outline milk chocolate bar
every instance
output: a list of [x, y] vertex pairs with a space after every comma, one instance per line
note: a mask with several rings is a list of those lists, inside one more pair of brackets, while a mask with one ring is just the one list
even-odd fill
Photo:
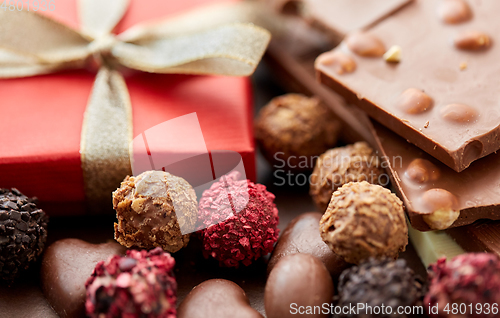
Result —
[[[500, 170], [493, 168], [500, 166], [500, 153], [491, 155], [474, 163], [465, 171], [458, 173], [381, 125], [375, 123], [375, 129], [370, 132], [371, 123], [365, 114], [355, 107], [348, 107], [334, 92], [323, 87], [315, 82], [312, 67], [313, 59], [310, 57], [324, 49], [328, 45], [321, 41], [310, 42], [311, 37], [305, 37], [308, 41], [296, 38], [292, 41], [288, 38], [274, 38], [267, 55], [267, 60], [276, 72], [284, 84], [288, 84], [289, 89], [319, 96], [326, 104], [332, 108], [344, 125], [344, 140], [348, 142], [364, 139], [380, 150], [379, 154], [389, 160], [386, 164], [394, 181], [393, 185], [404, 202], [413, 227], [424, 232], [432, 228], [424, 221], [424, 215], [429, 215], [433, 206], [427, 206], [422, 201], [423, 194], [429, 190], [440, 189], [447, 191], [437, 191], [438, 195], [443, 193], [453, 204], [452, 211], [461, 212], [453, 214], [459, 218], [451, 224], [444, 225], [454, 227], [469, 224], [481, 218], [494, 219], [500, 219]], [[427, 178], [436, 178], [432, 180], [422, 180], [422, 167], [431, 167], [431, 174], [427, 173]], [[415, 179], [406, 177], [406, 172], [413, 160], [411, 176]], [[292, 48], [296, 46], [301, 47], [301, 54], [288, 52], [299, 52]], [[292, 27], [290, 29], [307, 28], [304, 25]], [[429, 223], [434, 225], [431, 217]]]
[[495, 42], [499, 40], [500, 20], [493, 12], [500, 12], [500, 1], [467, 1], [463, 0], [429, 1], [416, 0], [367, 30], [351, 33], [337, 48], [318, 57], [316, 67], [320, 81], [338, 92], [349, 102], [357, 105], [372, 117], [456, 171], [461, 172], [474, 161], [500, 149], [500, 110], [498, 106], [500, 78], [500, 65], [498, 61], [500, 46]]
[[373, 132], [375, 136], [380, 154], [385, 160], [393, 185], [406, 206], [406, 210], [413, 227], [419, 230], [442, 229], [434, 227], [435, 222], [427, 218], [436, 210], [449, 208], [455, 211], [460, 211], [459, 216], [449, 227], [455, 227], [470, 224], [479, 219], [500, 219], [500, 165], [500, 152], [488, 156], [475, 162], [466, 170], [460, 173], [456, 172], [378, 123], [373, 121]]

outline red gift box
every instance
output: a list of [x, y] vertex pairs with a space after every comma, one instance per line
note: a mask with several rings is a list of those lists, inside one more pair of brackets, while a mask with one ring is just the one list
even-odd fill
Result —
[[[45, 206], [49, 215], [75, 215], [85, 213], [83, 206], [85, 195], [80, 153], [80, 144], [83, 116], [96, 74], [88, 71], [66, 71], [54, 74], [17, 79], [1, 80], [0, 85], [0, 94], [2, 101], [0, 108], [0, 132], [3, 137], [0, 146], [0, 187], [15, 187], [28, 196], [37, 196]], [[252, 131], [252, 97], [249, 79], [239, 77], [169, 75], [134, 72], [125, 76], [132, 104], [134, 137], [156, 125], [180, 116], [196, 112], [199, 120], [205, 141], [208, 150], [230, 150], [238, 152], [242, 156], [247, 177], [254, 180], [255, 172], [254, 146]], [[133, 0], [124, 17], [115, 30], [117, 34], [140, 22], [171, 16], [198, 6], [221, 1], [194, 0], [176, 1], [150, 0]], [[45, 13], [74, 28], [78, 28], [76, 1], [57, 1], [55, 11]]]

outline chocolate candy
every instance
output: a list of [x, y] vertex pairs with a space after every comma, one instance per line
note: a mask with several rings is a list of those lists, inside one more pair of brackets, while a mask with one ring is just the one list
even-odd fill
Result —
[[48, 218], [43, 210], [37, 208], [36, 204], [37, 198], [28, 198], [16, 189], [0, 189], [0, 280], [4, 280], [10, 283], [24, 270], [37, 260], [44, 248], [47, 236], [47, 226]]
[[312, 170], [313, 159], [336, 144], [340, 125], [330, 109], [317, 98], [311, 98], [298, 94], [287, 94], [273, 99], [264, 107], [260, 111], [255, 122], [255, 136], [266, 159], [276, 168], [291, 170]]
[[299, 253], [283, 257], [275, 266], [268, 277], [266, 285], [264, 299], [267, 318], [275, 318], [296, 317], [297, 315], [306, 313], [308, 317], [328, 317], [328, 315], [316, 307], [322, 308], [323, 304], [327, 304], [331, 302], [334, 290], [332, 280], [328, 271], [322, 262], [318, 259], [311, 255]]
[[124, 254], [125, 248], [114, 242], [95, 245], [78, 239], [62, 239], [50, 245], [46, 250], [43, 256], [41, 271], [41, 283], [45, 295], [54, 310], [62, 317], [85, 317], [85, 311], [84, 307], [85, 299], [85, 283], [90, 276], [94, 268], [99, 261], [105, 260], [110, 256], [116, 254]]
[[[458, 172], [462, 171], [474, 161], [500, 149], [499, 127], [500, 111], [498, 107], [500, 76], [500, 65], [497, 60], [500, 53], [500, 46], [491, 45], [500, 30], [500, 20], [490, 12], [500, 12], [500, 1], [472, 2], [450, 1], [414, 1], [367, 30], [348, 37], [333, 52], [341, 52], [354, 60], [357, 69], [350, 73], [339, 74], [338, 67], [326, 64], [320, 55], [315, 66], [322, 82], [365, 111], [373, 118]], [[400, 46], [402, 52], [400, 62], [396, 65], [388, 63], [377, 57], [382, 50], [382, 44], [387, 48], [394, 45]]]
[[85, 305], [87, 316], [93, 318], [131, 317], [136, 318], [176, 317], [177, 284], [173, 273], [175, 261], [170, 254], [158, 247], [148, 252], [144, 250], [128, 250], [125, 256], [113, 255], [108, 260], [99, 262], [86, 282], [86, 300]]
[[269, 274], [279, 261], [288, 255], [299, 253], [308, 254], [312, 255], [320, 260], [326, 267], [335, 280], [343, 270], [349, 266], [342, 258], [334, 253], [323, 241], [319, 233], [319, 224], [322, 214], [317, 212], [309, 212], [300, 215], [291, 221], [280, 237], [274, 249], [268, 264], [267, 270]]
[[329, 150], [320, 156], [317, 161], [313, 172], [310, 178], [310, 193], [319, 211], [324, 212], [328, 206], [333, 192], [343, 185], [350, 182], [355, 182], [366, 181], [373, 184], [381, 184], [386, 185], [388, 181], [381, 167], [381, 163], [371, 147], [365, 142], [358, 142], [354, 144]]
[[[339, 282], [339, 300], [336, 306], [345, 307], [349, 307], [353, 306], [360, 309], [354, 315], [348, 311], [343, 312], [337, 317], [417, 317], [417, 314], [411, 315], [407, 315], [403, 312], [397, 312], [398, 307], [415, 306], [424, 307], [422, 302], [425, 292], [425, 288], [422, 279], [416, 276], [413, 271], [409, 268], [403, 259], [395, 261], [388, 259], [371, 259], [362, 264], [350, 268], [344, 271], [341, 276]], [[392, 311], [388, 310], [381, 312], [382, 305], [390, 307]], [[364, 307], [357, 307], [359, 303]], [[378, 311], [373, 311], [377, 306]], [[367, 308], [370, 306], [371, 310]]]
[[243, 290], [236, 284], [230, 281], [222, 279], [212, 279], [204, 282], [195, 287], [186, 297], [178, 307], [177, 318], [203, 318], [207, 317], [232, 318], [236, 316], [240, 318], [263, 318], [255, 309], [250, 307], [249, 301]]
[[[203, 244], [203, 253], [206, 258], [212, 257], [219, 261], [220, 266], [237, 267], [241, 264], [247, 266], [264, 255], [269, 254], [278, 238], [279, 232], [278, 226], [279, 220], [278, 211], [274, 202], [275, 196], [267, 190], [264, 185], [254, 183], [249, 180], [238, 180], [238, 174], [234, 172], [222, 177], [203, 193], [199, 206], [199, 223], [202, 229], [198, 232]], [[229, 197], [231, 201], [227, 202]]]
[[146, 171], [136, 177], [128, 177], [122, 182], [121, 187], [113, 193], [113, 205], [117, 214], [118, 223], [115, 223], [115, 239], [121, 244], [128, 247], [134, 246], [149, 249], [160, 246], [166, 251], [174, 253], [189, 243], [189, 233], [194, 232], [197, 215], [197, 203], [195, 191], [188, 182], [181, 178], [162, 171]]
[[333, 193], [330, 203], [320, 222], [320, 232], [323, 239], [333, 251], [350, 263], [358, 263], [371, 257], [378, 257], [385, 256], [395, 258], [403, 251], [408, 243], [408, 230], [401, 200], [388, 190], [380, 186], [364, 182], [350, 182]]
[[491, 168], [500, 166], [500, 153], [490, 155], [474, 163], [465, 171], [458, 173], [443, 164], [376, 122], [373, 122], [373, 132], [378, 144], [381, 156], [386, 159], [387, 167], [396, 190], [404, 202], [412, 226], [418, 230], [443, 229], [465, 225], [482, 218], [495, 219], [500, 219], [499, 209], [500, 203], [500, 190], [498, 186], [500, 179], [500, 170]]
[[[500, 258], [496, 255], [485, 253], [470, 253], [457, 256], [447, 262], [445, 258], [440, 259], [429, 267], [429, 277], [430, 281], [429, 290], [424, 301], [427, 311], [431, 317], [449, 317], [450, 313], [445, 309], [449, 308], [454, 309], [457, 303], [470, 310], [462, 310], [460, 317], [498, 317], [498, 305], [500, 301]], [[483, 305], [488, 307], [488, 309], [482, 309]], [[478, 303], [481, 307], [475, 307]]]

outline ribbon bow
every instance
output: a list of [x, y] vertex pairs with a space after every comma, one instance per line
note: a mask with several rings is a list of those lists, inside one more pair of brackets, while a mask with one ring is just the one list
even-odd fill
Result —
[[47, 17], [28, 11], [0, 11], [0, 78], [24, 77], [55, 72], [64, 69], [84, 68], [90, 60], [99, 60], [100, 67], [93, 86], [84, 116], [80, 147], [81, 158], [87, 198], [95, 202], [109, 199], [109, 194], [127, 174], [131, 173], [129, 154], [129, 145], [132, 140], [132, 115], [130, 99], [125, 82], [117, 67], [123, 66], [136, 70], [155, 73], [200, 74], [247, 76], [253, 73], [270, 40], [270, 32], [249, 23], [234, 23], [234, 21], [254, 21], [258, 15], [256, 7], [250, 3], [219, 5], [196, 10], [175, 18], [148, 24], [139, 24], [116, 36], [111, 32], [122, 18], [128, 7], [129, 0], [79, 0], [81, 31], [76, 31]]

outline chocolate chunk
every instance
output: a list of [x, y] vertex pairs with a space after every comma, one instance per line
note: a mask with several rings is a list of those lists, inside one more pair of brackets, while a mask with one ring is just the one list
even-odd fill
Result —
[[[399, 45], [404, 52], [404, 57], [396, 66], [354, 54], [353, 58], [357, 66], [355, 72], [339, 75], [335, 66], [323, 64], [321, 55], [317, 60], [316, 67], [320, 81], [339, 93], [349, 102], [357, 105], [371, 117], [458, 172], [463, 171], [474, 161], [500, 149], [499, 127], [500, 113], [497, 102], [500, 96], [497, 79], [491, 75], [500, 73], [500, 65], [497, 60], [500, 53], [500, 46], [491, 44], [492, 40], [485, 32], [497, 35], [500, 31], [500, 20], [490, 13], [500, 11], [500, 1], [476, 2], [468, 1], [475, 16], [467, 24], [467, 29], [445, 25], [436, 17], [436, 1], [414, 1], [365, 31], [388, 45]], [[453, 106], [461, 114], [453, 115], [441, 110], [451, 104], [463, 104], [475, 110], [476, 115]], [[333, 51], [344, 52], [349, 43], [348, 38]], [[463, 72], [458, 66], [466, 60], [468, 68]], [[472, 55], [469, 50], [483, 50]], [[448, 42], [455, 38], [455, 46]]]
[[186, 297], [178, 307], [177, 318], [203, 318], [207, 317], [230, 318], [236, 317], [241, 318], [263, 318], [255, 309], [250, 307], [249, 301], [242, 288], [230, 281], [222, 279], [212, 279], [204, 282], [195, 287]]
[[319, 232], [319, 224], [322, 214], [317, 212], [309, 212], [300, 215], [291, 221], [278, 240], [268, 264], [267, 270], [269, 274], [279, 261], [288, 255], [299, 253], [308, 254], [312, 255], [319, 259], [326, 267], [335, 280], [343, 270], [349, 266], [342, 258], [334, 253], [323, 241]]
[[51, 244], [46, 250], [43, 256], [41, 271], [41, 282], [44, 293], [47, 299], [57, 313], [62, 317], [85, 317], [85, 283], [90, 276], [94, 268], [99, 261], [107, 260], [109, 256], [117, 254], [124, 254], [125, 248], [117, 243], [113, 242], [95, 245], [78, 239], [63, 239]]
[[298, 313], [311, 311], [308, 317], [328, 317], [328, 315], [318, 311], [312, 312], [316, 306], [321, 306], [325, 303], [330, 303], [332, 299], [334, 291], [334, 287], [329, 272], [321, 261], [312, 255], [299, 253], [286, 256], [281, 259], [275, 266], [270, 274], [266, 285], [264, 299], [267, 318], [273, 318], [296, 317]]
[[373, 133], [376, 138], [381, 157], [385, 158], [387, 167], [396, 190], [404, 202], [408, 216], [413, 227], [422, 231], [433, 229], [442, 229], [470, 224], [479, 219], [485, 218], [492, 219], [500, 219], [499, 209], [500, 203], [500, 190], [498, 186], [500, 182], [500, 170], [492, 168], [500, 166], [500, 153], [490, 155], [475, 162], [465, 171], [458, 173], [446, 166], [417, 147], [409, 143], [380, 124], [373, 122]]

